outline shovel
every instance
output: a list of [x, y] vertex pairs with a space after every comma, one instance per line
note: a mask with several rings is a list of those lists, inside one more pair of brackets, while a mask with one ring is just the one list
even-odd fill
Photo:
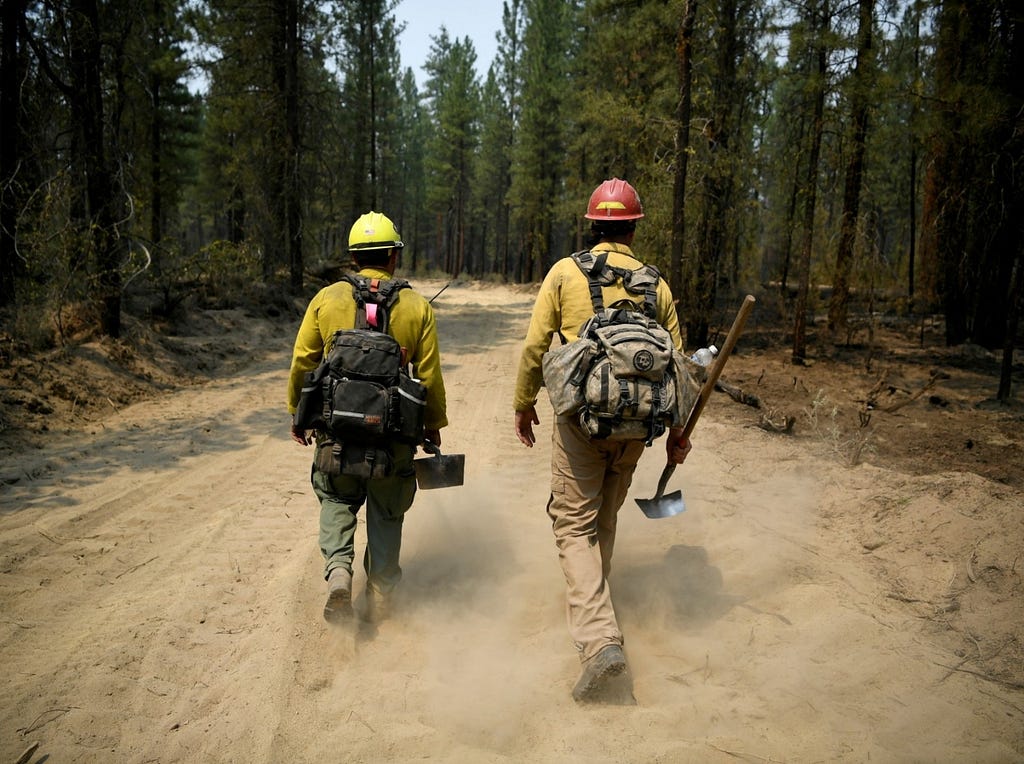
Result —
[[418, 487], [422, 489], [431, 489], [458, 486], [463, 485], [465, 456], [463, 454], [443, 455], [439, 447], [427, 439], [421, 444], [424, 450], [433, 455], [413, 460]]
[[[755, 303], [755, 298], [751, 295], [746, 295], [720, 352], [711, 366], [703, 386], [683, 428], [683, 437], [688, 438], [692, 432], [737, 341], [744, 325]], [[637, 504], [646, 517], [653, 519], [667, 518], [685, 511], [685, 504], [681, 491], [676, 491], [664, 496], [664, 491], [668, 481], [675, 469], [676, 464], [668, 463], [664, 468], [659, 481], [656, 493], [651, 499], [636, 499]]]

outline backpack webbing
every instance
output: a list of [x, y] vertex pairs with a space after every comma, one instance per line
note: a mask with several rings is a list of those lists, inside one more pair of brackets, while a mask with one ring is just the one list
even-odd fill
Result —
[[[387, 333], [389, 326], [389, 318], [390, 310], [397, 299], [401, 290], [410, 287], [409, 281], [401, 279], [372, 279], [356, 274], [345, 274], [340, 278], [352, 286], [357, 309], [355, 325], [355, 329], [369, 329]], [[369, 302], [378, 306], [376, 327], [368, 323], [366, 306]]]
[[[572, 258], [587, 278], [590, 295], [595, 314], [601, 313], [604, 309], [603, 287], [611, 285], [620, 280], [627, 291], [644, 299], [639, 311], [650, 318], [656, 318], [657, 290], [660, 274], [654, 266], [646, 265], [634, 270], [607, 265], [608, 251], [603, 251], [596, 254], [592, 251], [582, 251], [573, 254]], [[632, 280], [634, 274], [644, 274], [646, 279], [641, 278], [639, 287], [633, 287]]]

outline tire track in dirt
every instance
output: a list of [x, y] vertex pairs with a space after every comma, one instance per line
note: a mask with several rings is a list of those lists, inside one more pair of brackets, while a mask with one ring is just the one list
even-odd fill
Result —
[[[169, 417], [177, 437], [165, 438], [158, 427], [167, 401], [147, 403], [131, 412], [150, 427], [143, 438], [136, 420], [112, 421], [85, 445], [85, 453], [118, 455], [108, 468], [71, 481], [81, 500], [60, 501], [16, 531], [29, 548], [5, 566], [4, 587], [17, 605], [4, 610], [8, 619], [30, 624], [28, 629], [17, 628], [2, 643], [7, 654], [24, 651], [30, 663], [45, 662], [55, 682], [43, 684], [34, 701], [40, 715], [55, 707], [70, 710], [45, 728], [100, 756], [102, 751], [167, 752], [167, 744], [188, 735], [164, 736], [221, 706], [224, 698], [204, 696], [203, 689], [211, 667], [187, 659], [197, 645], [231, 644], [262, 628], [267, 614], [280, 612], [280, 602], [254, 607], [249, 587], [268, 576], [297, 546], [294, 536], [306, 539], [305, 517], [282, 512], [291, 494], [305, 489], [294, 484], [302, 468], [279, 459], [286, 434], [281, 417], [243, 381], [236, 381], [185, 391], [177, 399], [178, 412]], [[266, 387], [270, 377], [283, 392], [282, 361], [251, 376], [256, 388]], [[34, 485], [8, 490], [4, 503], [13, 504]], [[65, 483], [57, 474], [52, 497], [68, 496]], [[119, 709], [125, 704], [135, 709], [133, 722], [126, 726]], [[105, 708], [79, 699], [93, 697], [114, 698]], [[259, 659], [260, 672], [286, 664]], [[23, 684], [39, 686], [40, 676], [27, 676]], [[18, 709], [21, 719], [32, 713], [31, 705]], [[8, 519], [28, 518], [27, 509]]]

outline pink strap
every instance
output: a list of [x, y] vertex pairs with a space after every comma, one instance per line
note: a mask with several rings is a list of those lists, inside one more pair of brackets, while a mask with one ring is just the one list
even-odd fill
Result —
[[367, 321], [370, 326], [376, 327], [378, 326], [377, 319], [377, 311], [378, 305], [374, 303], [366, 303], [366, 313]]

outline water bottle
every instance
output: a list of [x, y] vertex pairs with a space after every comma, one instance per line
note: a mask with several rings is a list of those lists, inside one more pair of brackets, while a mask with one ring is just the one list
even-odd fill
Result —
[[691, 357], [692, 361], [704, 367], [709, 367], [718, 352], [718, 348], [714, 345], [710, 345], [709, 347], [698, 349]]

